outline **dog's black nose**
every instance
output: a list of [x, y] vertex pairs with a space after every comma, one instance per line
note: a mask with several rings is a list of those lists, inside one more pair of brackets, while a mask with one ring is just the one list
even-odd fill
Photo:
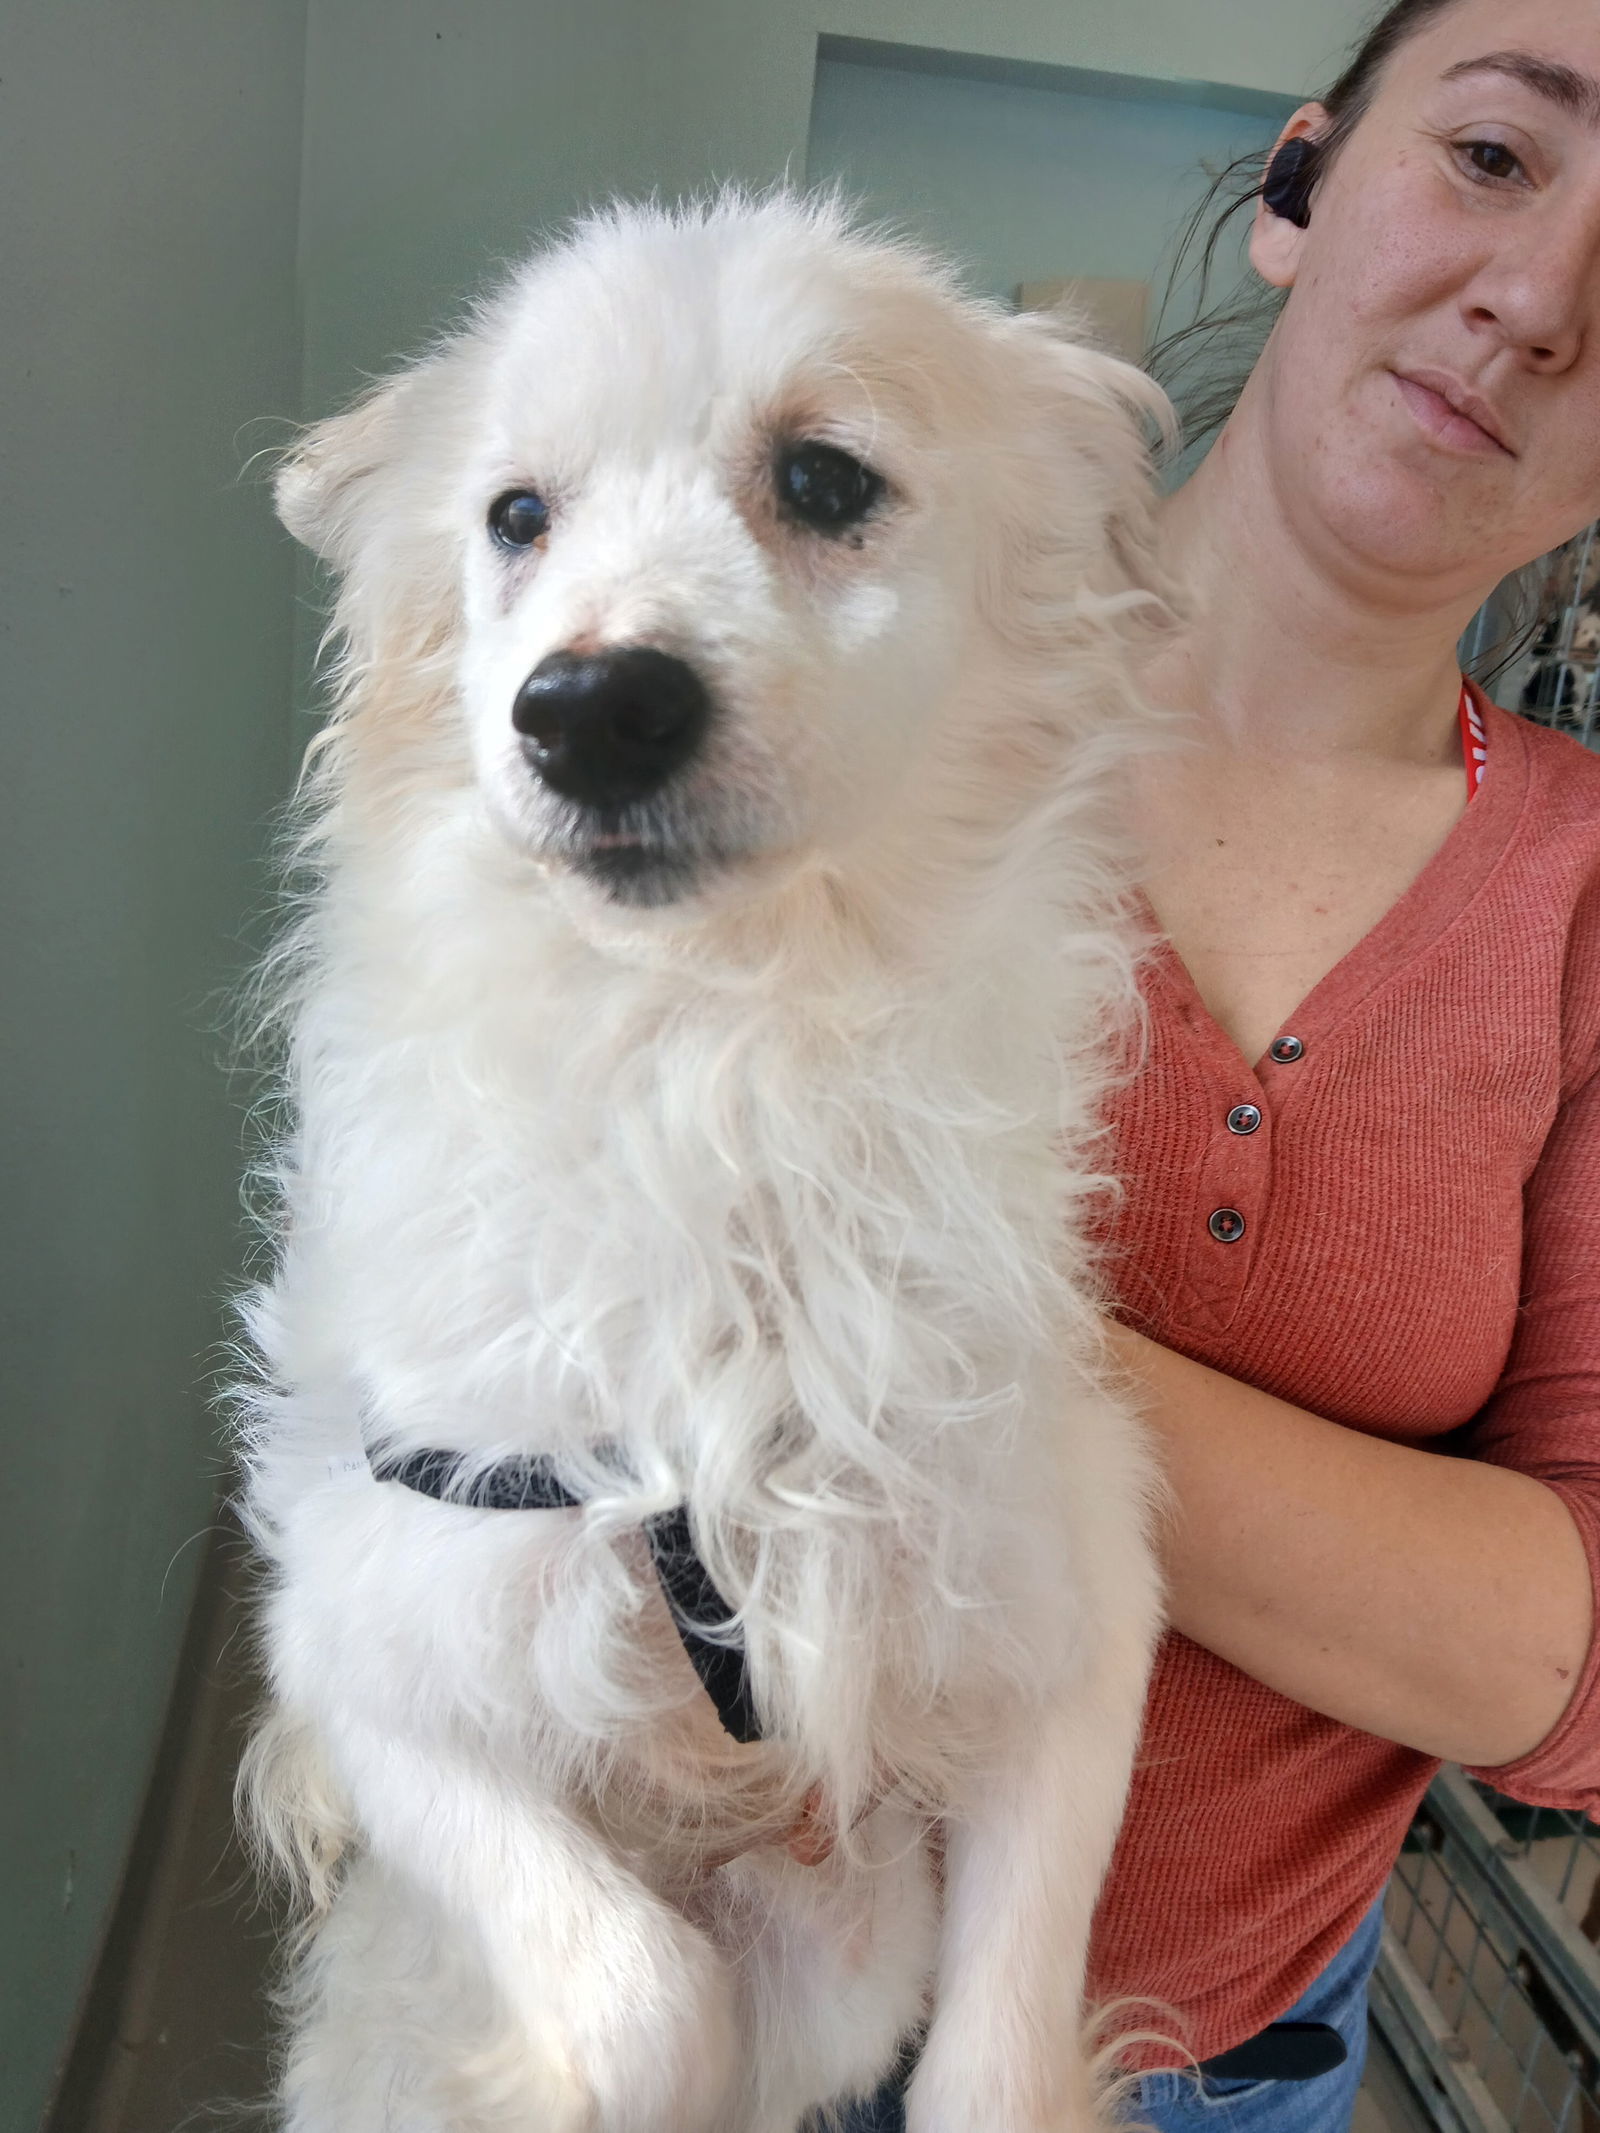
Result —
[[524, 736], [529, 759], [541, 779], [554, 790], [585, 805], [612, 809], [650, 796], [694, 756], [709, 723], [711, 704], [705, 685], [686, 662], [651, 648], [629, 647], [588, 655], [556, 651], [541, 661], [522, 686], [512, 707], [512, 725]]

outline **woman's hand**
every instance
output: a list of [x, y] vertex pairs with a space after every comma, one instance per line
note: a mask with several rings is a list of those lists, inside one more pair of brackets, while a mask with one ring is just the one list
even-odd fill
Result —
[[[827, 1802], [823, 1786], [816, 1782], [806, 1793], [795, 1821], [782, 1836], [762, 1838], [762, 1845], [778, 1843], [797, 1864], [815, 1867], [825, 1862], [837, 1847], [839, 1832], [837, 1821]], [[858, 1826], [886, 1797], [890, 1787], [886, 1782], [869, 1799], [857, 1815], [852, 1826]], [[718, 1859], [715, 1864], [724, 1864], [742, 1854], [735, 1852]]]
[[[1116, 1320], [1105, 1322], [1109, 1346], [1155, 1439], [1172, 1497], [1159, 1537], [1174, 1627], [1253, 1677], [1323, 1714], [1426, 1753], [1486, 1769], [1512, 1762], [1536, 1747], [1557, 1724], [1579, 1681], [1591, 1639], [1593, 1602], [1587, 1559], [1571, 1516], [1555, 1492], [1520, 1472], [1391, 1443], [1321, 1418], [1164, 1348]], [[839, 1833], [816, 1786], [782, 1842], [791, 1859], [814, 1866], [831, 1856]]]
[[817, 1783], [805, 1795], [800, 1816], [784, 1840], [784, 1847], [791, 1859], [802, 1865], [813, 1866], [821, 1864], [831, 1855], [837, 1844], [838, 1834], [836, 1823], [825, 1810], [823, 1788]]
[[1174, 1504], [1161, 1536], [1172, 1622], [1181, 1632], [1262, 1682], [1325, 1715], [1442, 1758], [1491, 1769], [1529, 1753], [1554, 1729], [1578, 1684], [1591, 1643], [1593, 1603], [1588, 1562], [1573, 1519], [1558, 1494], [1521, 1472], [1387, 1442], [1326, 1420], [1166, 1349], [1113, 1319], [1106, 1330], [1155, 1438]]

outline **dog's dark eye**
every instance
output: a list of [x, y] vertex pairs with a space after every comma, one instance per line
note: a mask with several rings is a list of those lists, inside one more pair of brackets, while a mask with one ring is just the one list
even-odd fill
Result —
[[881, 476], [843, 451], [821, 443], [810, 442], [780, 447], [775, 464], [775, 482], [782, 511], [816, 532], [831, 534], [843, 532], [860, 523], [884, 495], [886, 484]]
[[526, 549], [532, 546], [548, 531], [550, 520], [549, 506], [534, 491], [518, 490], [504, 493], [491, 504], [488, 515], [488, 525], [493, 536], [502, 546], [513, 549]]

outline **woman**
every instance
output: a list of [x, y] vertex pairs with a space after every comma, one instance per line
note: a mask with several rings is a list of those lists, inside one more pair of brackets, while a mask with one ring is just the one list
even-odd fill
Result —
[[[1359, 2081], [1378, 1899], [1416, 1804], [1442, 1757], [1531, 1802], [1600, 1807], [1600, 1671], [1591, 1622], [1600, 1512], [1600, 760], [1469, 695], [1455, 663], [1457, 638], [1496, 582], [1600, 514], [1600, 13], [1591, 0], [1400, 0], [1330, 94], [1291, 119], [1256, 219], [1250, 260], [1288, 300], [1216, 448], [1165, 509], [1168, 553], [1194, 590], [1196, 618], [1150, 678], [1155, 697], [1194, 716], [1195, 749], [1142, 770], [1133, 799], [1152, 914], [1169, 941], [1149, 969], [1150, 1050], [1114, 1121], [1126, 1194], [1109, 1238], [1118, 1351], [1145, 1390], [1177, 1501], [1166, 1549], [1172, 1608], [1124, 1834], [1098, 1916], [1094, 1994], [1148, 1994], [1181, 2010], [1189, 2039], [1208, 2079], [1148, 2073], [1129, 2108], [1158, 2127], [1225, 2116], [1228, 2131], [1343, 2128]], [[1337, 2035], [1265, 2036], [1287, 2013]], [[858, 2122], [893, 2125], [898, 2106], [885, 2095]]]

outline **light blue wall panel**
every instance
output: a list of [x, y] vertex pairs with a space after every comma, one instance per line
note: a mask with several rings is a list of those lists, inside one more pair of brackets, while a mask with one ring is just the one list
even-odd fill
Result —
[[811, 180], [839, 179], [871, 209], [964, 261], [982, 291], [1007, 299], [1021, 282], [1067, 275], [1162, 281], [1174, 234], [1206, 187], [1205, 167], [1219, 168], [1240, 153], [1269, 146], [1293, 102], [1249, 97], [1250, 110], [1162, 95], [1090, 92], [1092, 78], [1062, 70], [1058, 87], [1043, 68], [1010, 80], [938, 66], [887, 64], [825, 55], [819, 61], [807, 155]]

